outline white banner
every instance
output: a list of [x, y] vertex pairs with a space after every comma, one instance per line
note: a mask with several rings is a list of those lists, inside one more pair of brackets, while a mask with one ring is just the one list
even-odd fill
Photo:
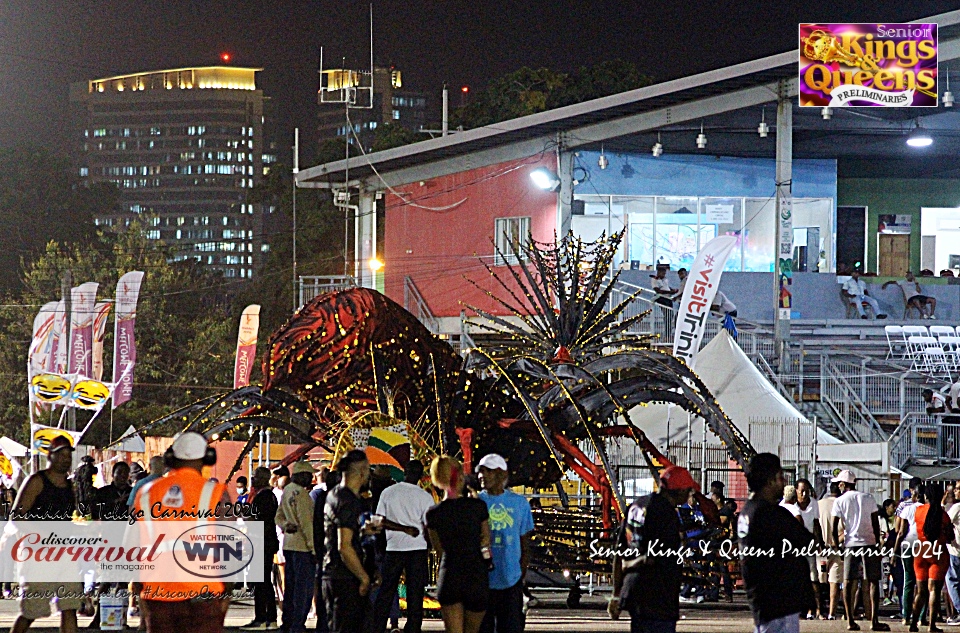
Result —
[[67, 315], [65, 311], [65, 305], [62, 300], [57, 302], [52, 337], [52, 345], [50, 362], [47, 368], [50, 371], [57, 373], [66, 373], [68, 344], [64, 337]]
[[727, 260], [737, 243], [738, 238], [734, 236], [720, 236], [713, 239], [702, 248], [691, 267], [679, 307], [674, 342], [674, 355], [684, 361], [692, 370], [702, 340], [705, 321], [708, 317], [711, 305], [718, 289], [723, 269]]
[[833, 89], [831, 93], [831, 100], [828, 107], [845, 107], [852, 101], [865, 101], [875, 105], [890, 107], [903, 107], [911, 105], [914, 99], [915, 90], [907, 90], [899, 92], [882, 91], [863, 86], [850, 84], [843, 84]]
[[28, 353], [29, 365], [29, 377], [47, 371], [50, 361], [50, 356], [54, 330], [54, 323], [56, 319], [58, 302], [49, 302], [42, 307], [34, 320], [31, 344]]

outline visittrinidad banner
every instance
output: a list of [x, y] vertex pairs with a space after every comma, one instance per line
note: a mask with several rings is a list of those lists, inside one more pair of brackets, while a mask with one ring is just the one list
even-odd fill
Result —
[[234, 390], [249, 384], [250, 377], [256, 354], [258, 336], [260, 305], [252, 304], [243, 310], [240, 320], [235, 366]]
[[117, 384], [113, 399], [113, 408], [116, 408], [131, 399], [134, 381], [134, 367], [136, 360], [136, 350], [134, 332], [138, 299], [144, 273], [139, 271], [125, 273], [118, 281], [116, 295], [115, 329], [113, 377]]
[[102, 302], [96, 304], [94, 311], [93, 338], [92, 349], [92, 371], [91, 376], [94, 380], [101, 381], [103, 374], [103, 346], [105, 335], [105, 330], [108, 317], [112, 304], [110, 303]]
[[70, 342], [68, 353], [68, 364], [67, 373], [77, 373], [87, 376], [91, 376], [92, 362], [92, 349], [94, 309], [98, 284], [94, 282], [88, 282], [72, 289], [71, 293], [72, 303]]
[[799, 24], [799, 89], [800, 105], [807, 107], [854, 107], [869, 106], [892, 107], [936, 107], [938, 103], [938, 40], [937, 23], [900, 24]]
[[34, 320], [31, 344], [28, 352], [29, 366], [29, 376], [47, 371], [50, 363], [50, 356], [54, 330], [54, 323], [57, 316], [56, 311], [58, 302], [49, 302], [41, 308]]
[[680, 303], [675, 331], [674, 355], [682, 360], [693, 370], [703, 336], [704, 326], [710, 312], [710, 307], [718, 289], [722, 272], [729, 256], [738, 242], [738, 238], [734, 236], [720, 236], [712, 239], [704, 246], [692, 264]]

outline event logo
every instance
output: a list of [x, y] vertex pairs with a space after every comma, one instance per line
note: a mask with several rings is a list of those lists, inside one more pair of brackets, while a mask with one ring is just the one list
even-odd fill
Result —
[[911, 106], [934, 107], [938, 106], [937, 63], [938, 37], [936, 24], [800, 24], [799, 91], [800, 105], [808, 107], [855, 107], [866, 106], [907, 107]]
[[240, 530], [231, 526], [219, 524], [194, 526], [178, 536], [173, 549], [173, 556], [177, 565], [187, 573], [197, 577], [212, 579], [218, 579], [230, 577], [240, 573], [251, 563], [254, 550], [253, 541]]

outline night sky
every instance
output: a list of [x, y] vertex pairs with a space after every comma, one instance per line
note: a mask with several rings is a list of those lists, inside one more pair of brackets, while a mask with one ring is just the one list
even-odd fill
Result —
[[[366, 67], [368, 54], [367, 2], [352, 0], [244, 0], [113, 0], [109, 2], [8, 0], [0, 1], [0, 148], [32, 142], [60, 151], [70, 150], [68, 83], [124, 73], [217, 63], [220, 52], [231, 52], [235, 64], [264, 67], [258, 81], [266, 95], [273, 98], [281, 144], [292, 143], [292, 128], [300, 125], [305, 145], [312, 140], [315, 116], [317, 51], [320, 45], [331, 59], [347, 58], [349, 66]], [[636, 64], [641, 71], [662, 81], [797, 48], [798, 22], [898, 22], [960, 8], [958, 1], [890, 2], [799, 2], [743, 0], [715, 2], [632, 0], [529, 1], [499, 0], [378, 0], [374, 3], [376, 63], [393, 64], [403, 70], [405, 88], [438, 92], [444, 82], [456, 88], [465, 84], [476, 90], [491, 79], [525, 65], [566, 71], [618, 57]], [[304, 160], [314, 152], [304, 146]]]

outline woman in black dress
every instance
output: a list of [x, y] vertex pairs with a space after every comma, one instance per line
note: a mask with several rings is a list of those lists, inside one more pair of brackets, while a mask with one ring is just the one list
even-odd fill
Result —
[[449, 456], [435, 458], [430, 469], [433, 485], [443, 492], [444, 500], [427, 512], [426, 523], [433, 546], [441, 556], [438, 580], [437, 598], [447, 633], [478, 633], [486, 612], [489, 592], [488, 581], [491, 537], [488, 522], [487, 504], [481, 500], [463, 496], [464, 478], [461, 463]]

